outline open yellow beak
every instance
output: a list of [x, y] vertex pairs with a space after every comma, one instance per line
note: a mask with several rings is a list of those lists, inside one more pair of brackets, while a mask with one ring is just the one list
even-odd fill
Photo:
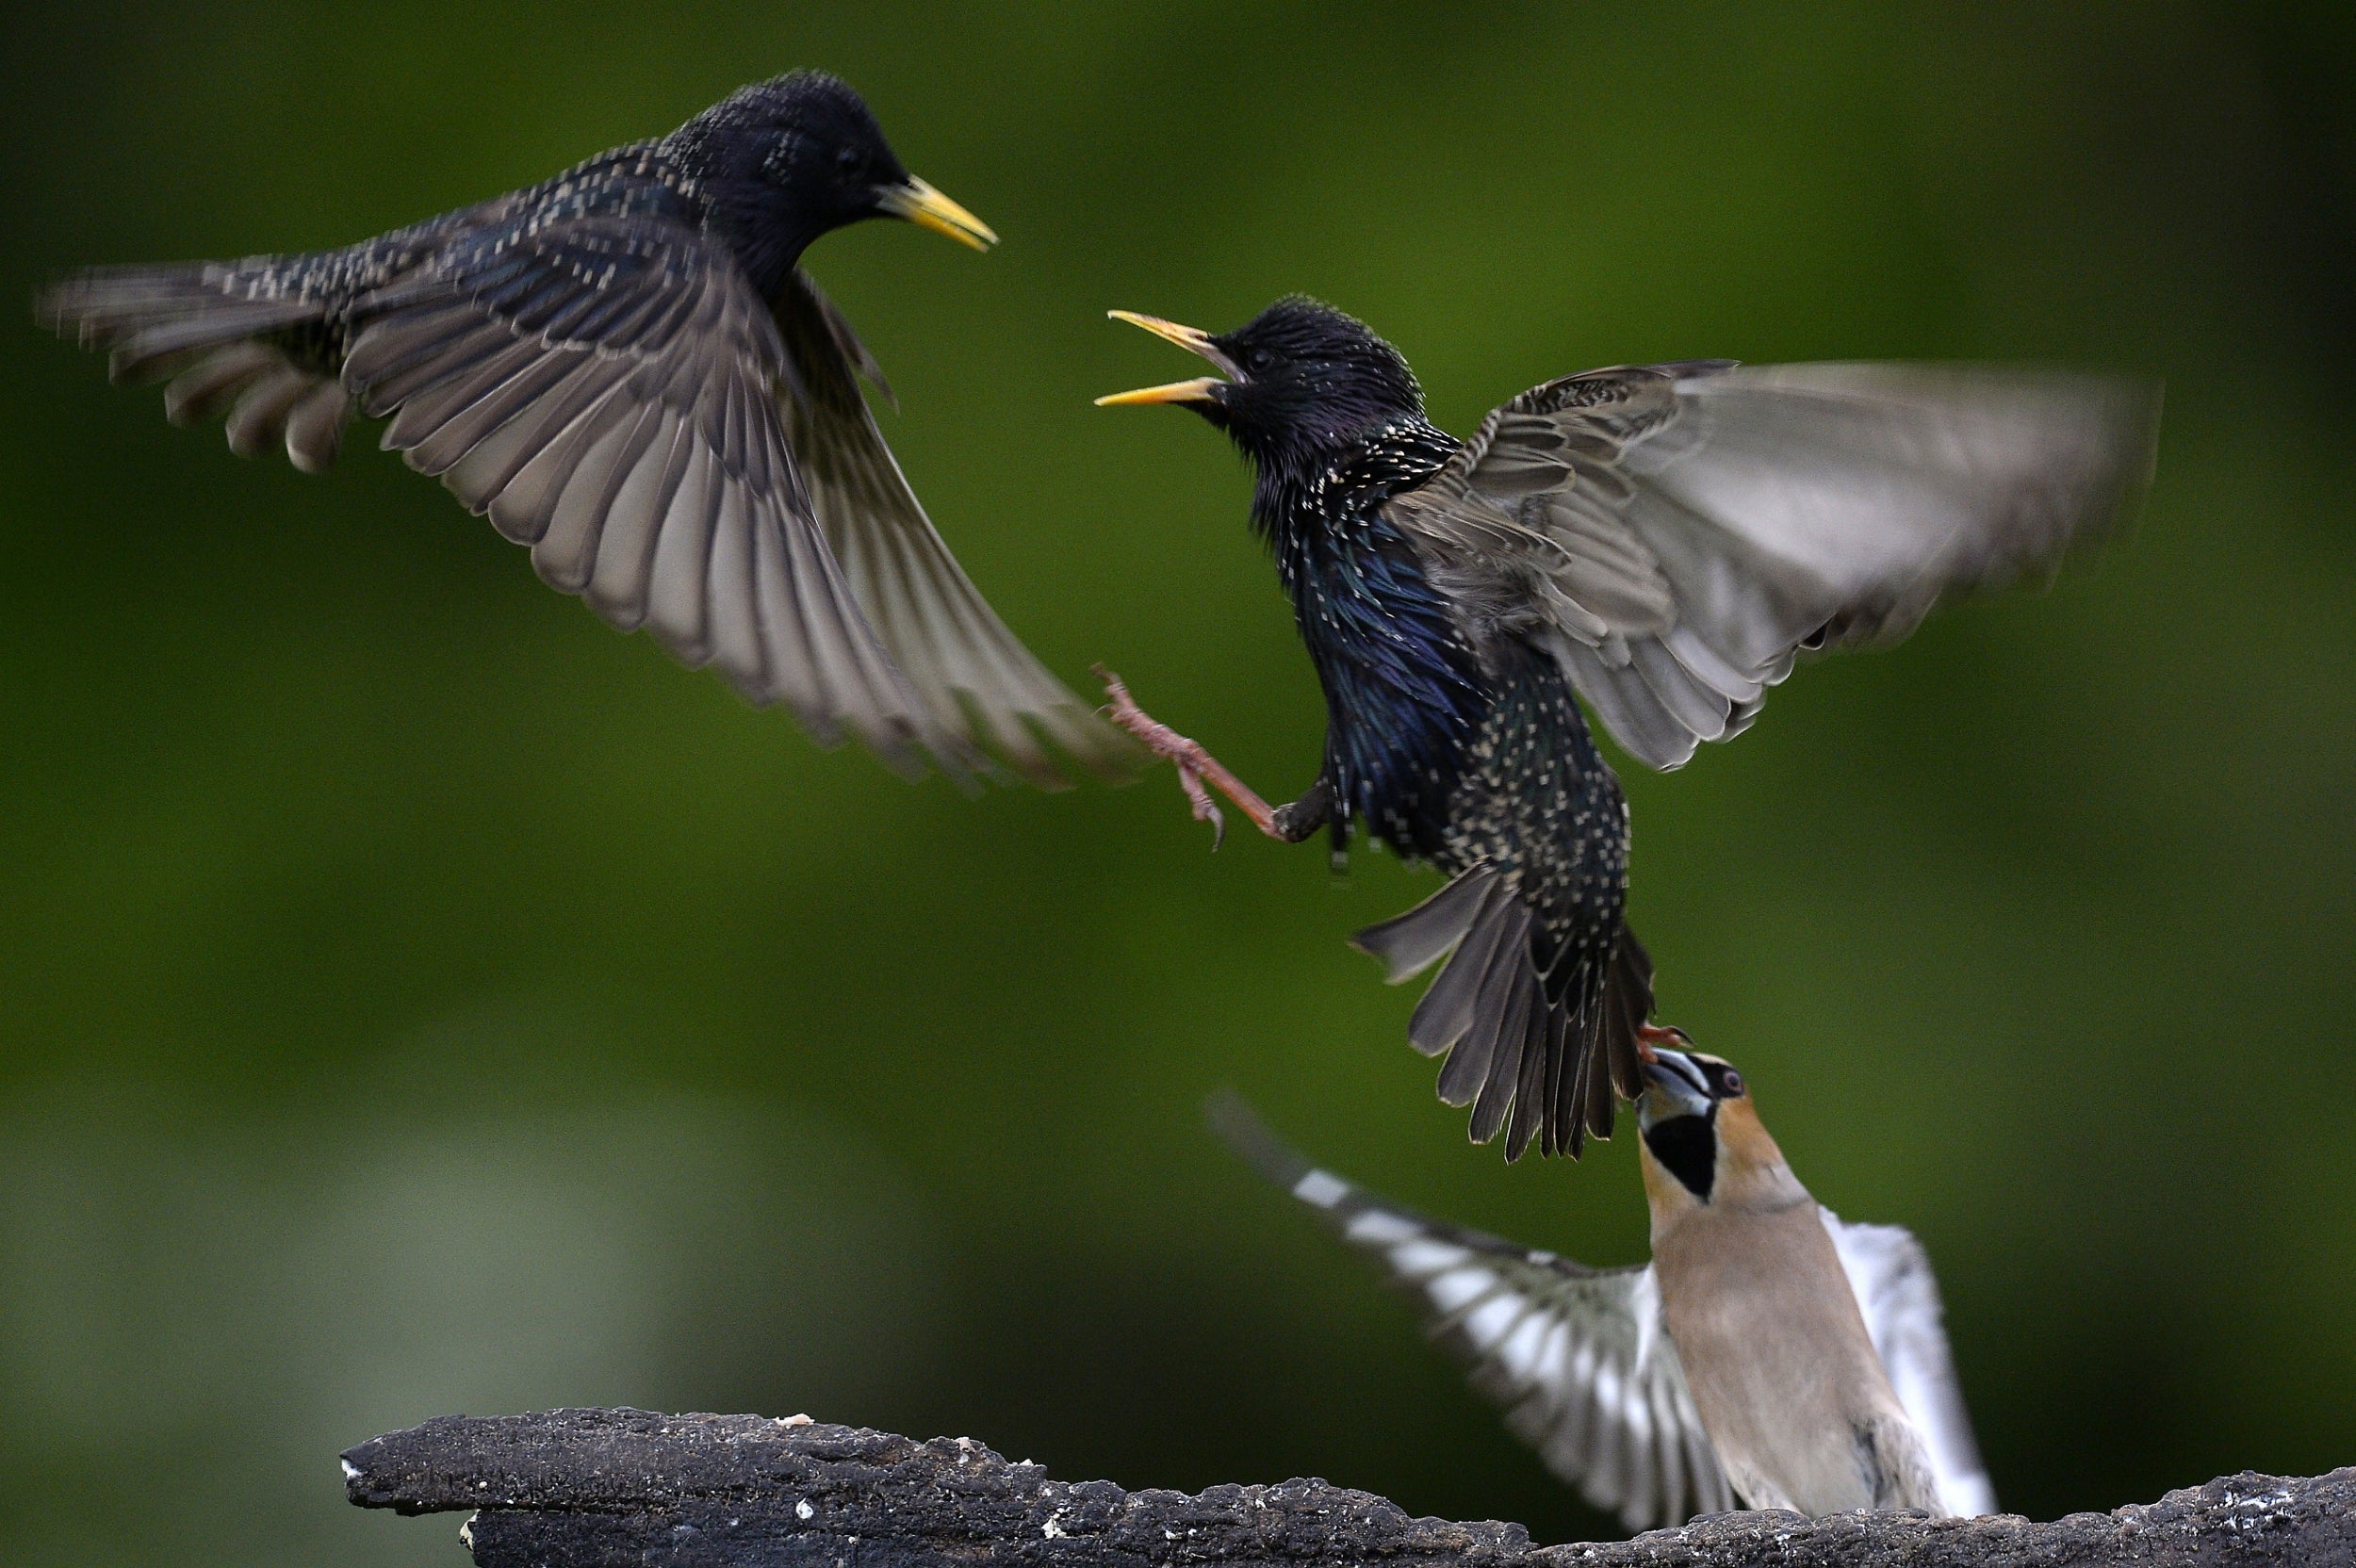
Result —
[[1213, 401], [1215, 389], [1226, 384], [1217, 377], [1201, 377], [1189, 380], [1146, 387], [1101, 397], [1094, 400], [1095, 406], [1111, 406]]
[[999, 237], [975, 216], [921, 178], [911, 175], [905, 185], [887, 188], [881, 194], [880, 204], [887, 213], [980, 251], [987, 251]]
[[[1127, 322], [1211, 361], [1216, 366], [1233, 375], [1235, 368], [1213, 342], [1208, 333], [1154, 317], [1123, 310], [1108, 310], [1108, 318]], [[1203, 377], [1100, 397], [1094, 400], [1097, 406], [1207, 402], [1216, 400], [1216, 389], [1229, 384], [1217, 377]]]

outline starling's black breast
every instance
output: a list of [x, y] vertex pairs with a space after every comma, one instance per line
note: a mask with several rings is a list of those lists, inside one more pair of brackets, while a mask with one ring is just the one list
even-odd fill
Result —
[[1621, 931], [1627, 883], [1628, 824], [1622, 789], [1597, 751], [1570, 683], [1557, 662], [1515, 636], [1495, 637], [1479, 649], [1381, 503], [1431, 475], [1457, 448], [1451, 437], [1420, 420], [1373, 437], [1269, 507], [1281, 574], [1329, 700], [1328, 771], [1339, 801], [1395, 850], [1455, 874], [1481, 868], [1513, 888], [1534, 919], [1529, 945], [1550, 1007], [1580, 1006], [1590, 976], [1600, 976]]
[[1343, 818], [1364, 818], [1373, 835], [1409, 858], [1442, 858], [1466, 748], [1481, 730], [1493, 696], [1478, 658], [1412, 547], [1383, 512], [1383, 501], [1433, 473], [1456, 445], [1446, 433], [1419, 420], [1370, 437], [1333, 462], [1301, 474], [1265, 476], [1254, 509], [1268, 538], [1328, 704], [1326, 770]]

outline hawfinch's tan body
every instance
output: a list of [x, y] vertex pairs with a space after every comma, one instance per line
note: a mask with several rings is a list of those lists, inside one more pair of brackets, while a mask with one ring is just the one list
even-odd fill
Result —
[[1733, 1489], [1753, 1508], [1787, 1508], [1810, 1515], [1865, 1508], [1909, 1508], [1945, 1514], [1923, 1446], [1891, 1385], [1817, 1204], [1790, 1170], [1746, 1098], [1718, 1102], [1716, 1168], [1706, 1201], [1663, 1167], [1648, 1144], [1641, 1157], [1652, 1218], [1653, 1261], [1664, 1327], [1676, 1347], [1694, 1406]]
[[1640, 1530], [1744, 1504], [1816, 1514], [1865, 1508], [1912, 1508], [1935, 1514], [1986, 1514], [1997, 1510], [1949, 1358], [1936, 1281], [1920, 1243], [1899, 1227], [1844, 1222], [1814, 1203], [1759, 1122], [1740, 1075], [1722, 1061], [1685, 1050], [1656, 1049], [1638, 1106], [1655, 1257], [1647, 1266], [1601, 1269], [1415, 1214], [1289, 1153], [1236, 1102], [1216, 1116], [1230, 1142], [1387, 1270], [1427, 1311], [1434, 1336], [1469, 1364], [1475, 1384], [1505, 1408], [1508, 1426], [1593, 1502]]

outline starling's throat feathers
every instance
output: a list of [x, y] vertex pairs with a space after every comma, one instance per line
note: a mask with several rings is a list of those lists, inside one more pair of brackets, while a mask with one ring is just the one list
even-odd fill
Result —
[[1459, 444], [1424, 416], [1420, 389], [1404, 359], [1363, 323], [1316, 302], [1296, 296], [1281, 299], [1242, 328], [1220, 335], [1121, 310], [1110, 314], [1207, 359], [1223, 376], [1173, 383], [1098, 400], [1104, 404], [1164, 402], [1188, 407], [1226, 433], [1256, 468], [1252, 520], [1271, 549], [1326, 697], [1329, 716], [1326, 771], [1341, 818], [1365, 817], [1371, 831], [1402, 854], [1432, 858], [1442, 852], [1448, 803], [1492, 696], [1480, 662], [1409, 542], [1383, 514], [1384, 502], [1438, 473]]
[[1409, 543], [1383, 514], [1383, 503], [1437, 473], [1458, 444], [1424, 416], [1420, 389], [1403, 357], [1361, 322], [1312, 301], [1288, 296], [1234, 333], [1208, 340], [1206, 356], [1234, 369], [1202, 412], [1223, 429], [1258, 469], [1252, 517], [1271, 548], [1329, 704], [1327, 771], [1344, 813], [1365, 816], [1371, 831], [1402, 854], [1432, 858], [1442, 851], [1448, 807], [1469, 745], [1492, 699], [1480, 662]]

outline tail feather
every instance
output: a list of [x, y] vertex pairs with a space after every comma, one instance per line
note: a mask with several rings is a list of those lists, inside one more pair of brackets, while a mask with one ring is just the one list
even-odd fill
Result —
[[1401, 915], [1362, 930], [1351, 939], [1355, 946], [1386, 963], [1386, 983], [1400, 984], [1447, 956], [1463, 939], [1480, 914], [1481, 898], [1491, 890], [1492, 877], [1468, 875], [1453, 879], [1439, 890]]
[[[1443, 967], [1414, 1011], [1409, 1025], [1409, 1043], [1425, 1055], [1444, 1055], [1461, 1039], [1473, 1021], [1488, 966], [1504, 934], [1499, 922], [1490, 918], [1494, 910], [1502, 910], [1511, 899], [1501, 885], [1492, 885], [1484, 873], [1482, 892], [1469, 927], [1449, 961]], [[1469, 1102], [1470, 1091], [1449, 1103]]]
[[1575, 1098], [1558, 1125], [1549, 1127], [1547, 1153], [1556, 1152], [1567, 1128], [1567, 1152], [1577, 1158], [1587, 1135], [1609, 1137], [1613, 1130], [1616, 1107], [1615, 1091], [1604, 1051], [1597, 1049], [1594, 1032], [1587, 1033], [1573, 1077]]
[[[1494, 1118], [1504, 1110], [1491, 1086], [1511, 1079], [1518, 1062], [1521, 1035], [1507, 1027], [1506, 1019], [1520, 992], [1528, 927], [1522, 912], [1508, 895], [1493, 899], [1492, 911], [1481, 930], [1487, 938], [1483, 957], [1469, 976], [1472, 981], [1461, 1036], [1454, 1043], [1442, 1075], [1445, 1103], [1474, 1106], [1474, 1125], [1489, 1124], [1488, 1135], [1495, 1135]], [[1501, 1052], [1513, 1051], [1513, 1063], [1500, 1062]]]
[[[1524, 1108], [1529, 1117], [1539, 1117], [1543, 1105], [1545, 1119], [1557, 1122], [1568, 1119], [1576, 1124], [1583, 1110], [1583, 1102], [1578, 1099], [1579, 1070], [1584, 1060], [1573, 1048], [1571, 1009], [1557, 1009], [1550, 1019], [1556, 1033], [1546, 1054], [1545, 1071], [1538, 1088], [1543, 1100], [1532, 1099]], [[1528, 1143], [1528, 1134], [1522, 1133], [1523, 1143]]]
[[1654, 968], [1650, 956], [1633, 931], [1623, 924], [1613, 954], [1604, 994], [1604, 1028], [1612, 1081], [1622, 1096], [1633, 1101], [1642, 1093], [1644, 1082], [1640, 1053], [1640, 1035], [1652, 1010]]
[[1410, 1019], [1409, 1042], [1426, 1055], [1445, 1056], [1435, 1088], [1444, 1103], [1472, 1106], [1468, 1132], [1476, 1143], [1505, 1134], [1507, 1159], [1518, 1159], [1534, 1140], [1546, 1154], [1579, 1155], [1587, 1136], [1609, 1137], [1614, 1125], [1617, 1097], [1642, 1090], [1637, 1035], [1651, 1008], [1651, 964], [1640, 941], [1624, 927], [1603, 959], [1565, 957], [1560, 938], [1543, 942], [1558, 960], [1550, 974], [1539, 965], [1544, 925], [1504, 875], [1478, 865], [1407, 913], [1357, 934], [1354, 944], [1384, 961], [1395, 982], [1446, 960]]
[[1548, 1102], [1542, 1095], [1549, 1076], [1560, 1077], [1562, 1058], [1566, 1054], [1567, 1035], [1573, 1021], [1569, 1010], [1549, 1004], [1541, 988], [1532, 994], [1529, 1004], [1538, 1009], [1526, 1033], [1518, 1076], [1513, 1088], [1511, 1119], [1505, 1129], [1508, 1153], [1526, 1149], [1540, 1126]]
[[1606, 964], [1587, 967], [1574, 1027], [1579, 1034], [1576, 1067], [1565, 1074], [1567, 1092], [1549, 1099], [1554, 1108], [1546, 1124], [1544, 1152], [1579, 1156], [1586, 1135], [1609, 1137], [1613, 1128], [1618, 1098], [1636, 1099], [1643, 1086], [1639, 1048], [1640, 1031], [1652, 1008], [1652, 963], [1634, 933], [1623, 925]]
[[1525, 1059], [1535, 1055], [1541, 1046], [1530, 1037], [1545, 1025], [1545, 1000], [1528, 976], [1527, 931], [1520, 940], [1504, 943], [1491, 966], [1492, 983], [1483, 988], [1482, 1010], [1473, 1025], [1472, 1037], [1489, 1037], [1486, 1075], [1471, 1112], [1470, 1135], [1475, 1142], [1490, 1142], [1504, 1126], [1507, 1113], [1514, 1103]]

